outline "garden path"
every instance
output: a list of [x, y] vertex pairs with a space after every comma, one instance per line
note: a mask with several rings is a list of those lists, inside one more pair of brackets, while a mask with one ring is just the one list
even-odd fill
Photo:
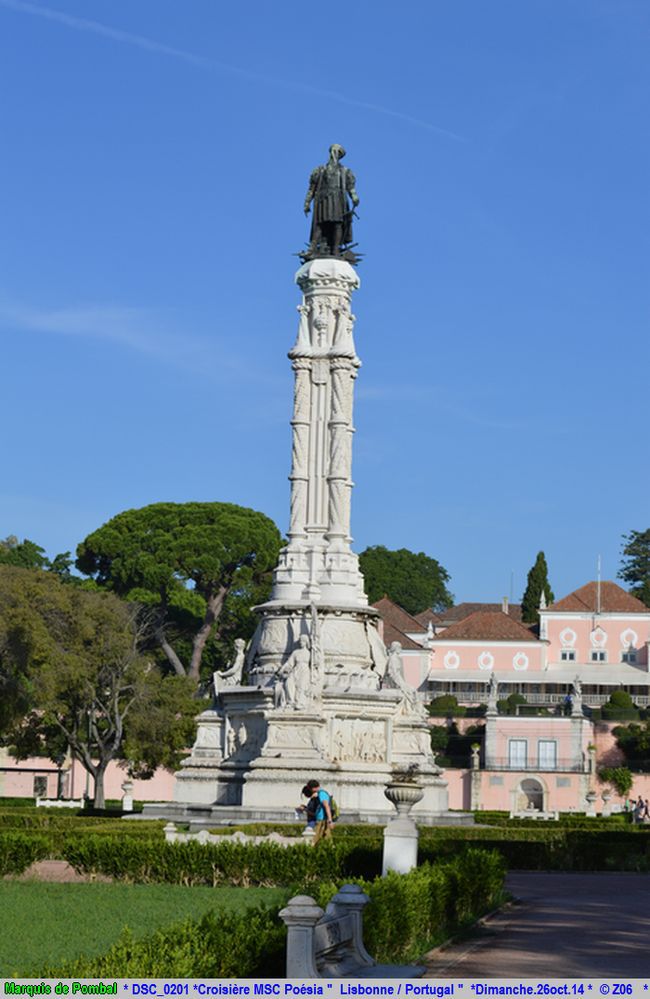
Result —
[[650, 976], [650, 874], [610, 873], [576, 873], [516, 872], [508, 875], [506, 887], [518, 900], [483, 922], [471, 939], [433, 951], [427, 956], [427, 978], [579, 978], [583, 977], [628, 979]]

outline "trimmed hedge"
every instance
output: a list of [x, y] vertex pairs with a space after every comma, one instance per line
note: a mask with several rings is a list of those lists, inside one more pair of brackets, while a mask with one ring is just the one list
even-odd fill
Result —
[[26, 870], [33, 862], [46, 858], [52, 854], [50, 839], [45, 836], [12, 832], [0, 832], [0, 875], [13, 874], [19, 874]]
[[[279, 906], [272, 909], [259, 908], [236, 914], [216, 911], [197, 920], [171, 926], [136, 942], [128, 930], [103, 957], [90, 959], [82, 958], [56, 968], [46, 968], [40, 973], [44, 977], [96, 978], [109, 976], [174, 978], [284, 977], [286, 929], [278, 916]], [[451, 862], [418, 868], [406, 875], [390, 874], [372, 881], [357, 881], [372, 899], [364, 913], [364, 940], [369, 952], [381, 962], [411, 962], [460, 927], [472, 921], [503, 900], [504, 864], [498, 854], [471, 850]], [[341, 881], [337, 879], [306, 886], [323, 908], [340, 887]], [[322, 857], [330, 851], [325, 849], [312, 851]]]
[[420, 855], [423, 860], [451, 857], [471, 847], [499, 851], [509, 869], [528, 870], [589, 871], [600, 870], [650, 872], [650, 828], [621, 826], [617, 828], [604, 829], [563, 827], [547, 828], [508, 828], [453, 830], [437, 829], [434, 835], [420, 835]]
[[272, 843], [258, 845], [219, 841], [213, 844], [174, 843], [109, 836], [85, 836], [65, 839], [60, 854], [80, 873], [99, 873], [122, 880], [140, 883], [173, 883], [187, 885], [280, 886], [302, 881], [309, 882], [322, 879], [333, 880], [349, 874], [373, 877], [381, 867], [381, 855], [375, 846], [361, 842], [331, 843], [315, 849], [309, 844], [297, 843], [295, 847], [286, 848]]
[[[335, 882], [357, 878], [373, 879], [381, 872], [382, 838], [380, 830], [349, 827], [350, 832], [315, 848], [299, 839], [291, 848], [267, 842], [259, 845], [235, 842], [221, 835], [211, 843], [167, 843], [158, 835], [124, 835], [122, 825], [118, 834], [52, 829], [37, 833], [30, 830], [0, 833], [0, 839], [7, 844], [0, 852], [1, 873], [18, 873], [36, 859], [45, 857], [66, 859], [79, 873], [98, 874], [135, 883], [166, 883], [186, 885], [281, 886], [298, 883]], [[498, 851], [510, 870], [599, 870], [650, 871], [650, 828], [617, 821], [586, 819], [574, 823], [542, 825], [525, 821], [516, 826], [437, 827], [420, 829], [420, 863], [451, 859], [473, 848]]]

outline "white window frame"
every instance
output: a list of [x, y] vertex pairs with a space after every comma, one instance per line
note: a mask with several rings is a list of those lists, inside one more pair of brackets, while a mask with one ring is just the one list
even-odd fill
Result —
[[[508, 765], [510, 769], [519, 769], [526, 770], [528, 761], [528, 739], [508, 739]], [[520, 751], [523, 746], [523, 753]]]
[[591, 649], [590, 660], [592, 662], [604, 663], [607, 662], [607, 655], [606, 650], [601, 648]]
[[[552, 770], [557, 769], [557, 740], [553, 739], [539, 739], [537, 744], [538, 762], [539, 769]], [[547, 747], [552, 747], [552, 752], [547, 753]], [[543, 752], [542, 747], [545, 747]]]
[[621, 658], [621, 662], [631, 664], [637, 664], [637, 651], [635, 650], [626, 649], [622, 651]]
[[560, 661], [567, 662], [576, 662], [576, 649], [562, 649], [560, 653]]

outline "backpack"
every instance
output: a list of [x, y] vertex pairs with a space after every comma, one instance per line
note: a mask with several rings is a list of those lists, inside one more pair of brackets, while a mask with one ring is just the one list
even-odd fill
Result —
[[339, 819], [340, 815], [340, 810], [339, 806], [334, 797], [330, 793], [330, 808], [332, 817], [332, 821], [335, 822]]

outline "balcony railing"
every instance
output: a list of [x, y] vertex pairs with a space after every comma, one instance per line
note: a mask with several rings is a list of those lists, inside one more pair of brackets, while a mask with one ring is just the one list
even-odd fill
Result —
[[587, 771], [587, 765], [582, 761], [559, 759], [553, 762], [536, 760], [516, 761], [506, 758], [493, 758], [486, 760], [485, 770], [494, 770], [528, 772], [574, 772], [579, 773]]

